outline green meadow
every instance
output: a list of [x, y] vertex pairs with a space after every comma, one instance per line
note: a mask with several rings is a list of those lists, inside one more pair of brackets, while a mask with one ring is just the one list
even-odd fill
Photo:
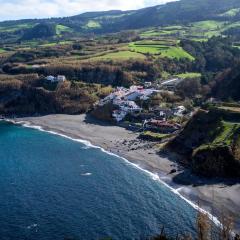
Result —
[[196, 78], [201, 77], [201, 73], [193, 72], [185, 72], [187, 73], [183, 73], [176, 75], [177, 77], [185, 79], [186, 78]]
[[60, 35], [65, 32], [73, 32], [73, 29], [70, 28], [66, 26], [59, 24], [57, 25], [56, 26], [56, 34], [59, 35]]
[[5, 52], [6, 51], [2, 48], [0, 48], [0, 54]]
[[158, 41], [148, 41], [150, 42], [145, 41], [142, 41], [138, 42], [134, 42], [129, 44], [129, 49], [138, 53], [147, 54], [157, 55], [161, 55], [162, 57], [175, 58], [177, 59], [186, 58], [192, 61], [194, 60], [194, 57], [193, 57], [183, 49], [175, 43], [172, 41], [168, 42]]
[[30, 28], [34, 26], [34, 24], [29, 24], [25, 23], [27, 24], [20, 24], [9, 26], [4, 27], [0, 27], [0, 32], [13, 32], [18, 30]]
[[97, 21], [91, 20], [87, 22], [87, 24], [82, 28], [87, 29], [92, 29], [101, 28], [101, 24]]
[[120, 52], [109, 53], [105, 54], [105, 55], [93, 57], [86, 60], [94, 61], [103, 60], [127, 60], [132, 58], [135, 59], [145, 59], [145, 56], [143, 54], [129, 51], [118, 51]]

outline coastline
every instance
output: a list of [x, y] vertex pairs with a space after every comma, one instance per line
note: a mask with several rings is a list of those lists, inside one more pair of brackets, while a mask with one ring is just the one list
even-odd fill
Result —
[[[138, 134], [129, 131], [121, 127], [108, 125], [90, 118], [85, 115], [79, 115], [75, 116], [69, 115], [47, 115], [49, 116], [37, 117], [16, 118], [13, 122], [24, 124], [24, 123], [28, 123], [30, 127], [38, 126], [42, 127], [43, 130], [61, 135], [73, 139], [83, 139], [80, 142], [87, 144], [86, 140], [93, 145], [90, 146], [102, 148], [111, 154], [121, 157], [127, 161], [131, 162], [134, 166], [151, 174], [154, 180], [159, 180], [195, 208], [198, 209], [197, 203], [206, 211], [215, 223], [219, 223], [218, 220], [209, 214], [210, 212], [215, 216], [221, 217], [223, 207], [232, 214], [237, 213], [239, 214], [235, 218], [240, 219], [240, 201], [239, 197], [240, 191], [240, 184], [236, 184], [232, 186], [228, 186], [223, 183], [217, 183], [200, 179], [197, 179], [198, 183], [202, 182], [196, 186], [188, 183], [182, 184], [177, 184], [172, 180], [178, 176], [184, 181], [190, 176], [189, 174], [185, 175], [182, 174], [182, 168], [174, 161], [174, 157], [171, 157], [171, 161], [167, 156], [161, 157], [158, 153], [158, 148], [151, 143], [137, 139]], [[239, 220], [236, 226], [236, 230], [239, 231], [240, 227]], [[179, 170], [173, 174], [169, 174], [174, 169]]]

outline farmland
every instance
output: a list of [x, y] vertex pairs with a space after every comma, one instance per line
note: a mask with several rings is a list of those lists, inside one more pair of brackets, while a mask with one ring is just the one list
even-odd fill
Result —
[[188, 73], [184, 73], [176, 75], [177, 76], [180, 78], [184, 78], [182, 79], [189, 78], [196, 78], [201, 77], [201, 74], [200, 73], [192, 72], [186, 72]]
[[65, 32], [70, 32], [74, 31], [70, 28], [66, 26], [59, 24], [57, 25], [56, 26], [56, 34], [59, 35], [60, 35]]
[[219, 36], [225, 34], [223, 32], [231, 28], [235, 28], [240, 26], [240, 22], [235, 22], [233, 23], [225, 21], [221, 21], [207, 20], [208, 21], [204, 21], [194, 22], [189, 24], [164, 27], [158, 27], [144, 30], [140, 34], [141, 37], [146, 39], [157, 38], [162, 38], [185, 39], [183, 38], [191, 39], [197, 41], [205, 41], [214, 36]]
[[0, 48], [0, 54], [5, 52], [6, 51], [2, 48]]
[[146, 57], [143, 54], [129, 51], [117, 51], [119, 52], [109, 53], [105, 54], [101, 56], [93, 57], [86, 60], [92, 61], [107, 60], [120, 60], [137, 59], [143, 59]]
[[160, 55], [161, 57], [165, 57], [179, 59], [184, 58], [188, 59], [192, 61], [194, 60], [194, 58], [179, 46], [178, 47], [177, 41], [169, 40], [170, 41], [165, 40], [167, 41], [143, 41], [130, 43], [129, 46], [130, 50], [133, 51], [144, 54]]
[[20, 24], [3, 27], [0, 27], [0, 32], [14, 32], [19, 30], [26, 29], [30, 28], [34, 26], [34, 24], [28, 23], [23, 23], [25, 24]]

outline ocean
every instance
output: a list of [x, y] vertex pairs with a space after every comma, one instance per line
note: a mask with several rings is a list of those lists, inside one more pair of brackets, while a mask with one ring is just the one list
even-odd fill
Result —
[[109, 154], [98, 148], [53, 134], [0, 121], [0, 236], [0, 240], [59, 240], [70, 239], [74, 240], [91, 239], [104, 239], [108, 238], [117, 239], [146, 239], [159, 233], [164, 225], [165, 231], [171, 235], [189, 233], [196, 236], [195, 228], [197, 211], [167, 187], [145, 171], [142, 171], [120, 157]]

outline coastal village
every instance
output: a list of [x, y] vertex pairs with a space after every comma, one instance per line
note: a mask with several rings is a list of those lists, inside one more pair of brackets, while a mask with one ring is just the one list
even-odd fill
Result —
[[[156, 97], [157, 98], [163, 94], [174, 96], [177, 86], [184, 80], [180, 78], [169, 78], [171, 79], [164, 80], [159, 83], [153, 82], [146, 82], [141, 85], [133, 85], [128, 88], [124, 87], [117, 87], [108, 95], [97, 102], [94, 107], [96, 109], [100, 109], [111, 104], [112, 107], [109, 111], [112, 119], [114, 123], [139, 131], [141, 137], [147, 140], [162, 140], [178, 133], [183, 128], [183, 119], [188, 119], [193, 114], [183, 104], [174, 104], [168, 105], [164, 104], [164, 101], [158, 101], [153, 103], [152, 99]], [[48, 84], [60, 84], [68, 80], [64, 75], [60, 75], [54, 76], [50, 75], [44, 78]]]
[[170, 95], [174, 95], [174, 91], [177, 85], [184, 80], [178, 78], [173, 78], [161, 82], [161, 84], [155, 84], [151, 82], [146, 82], [142, 85], [138, 86], [134, 85], [128, 88], [122, 87], [118, 87], [109, 95], [99, 101], [95, 107], [103, 107], [109, 104], [113, 106], [113, 110], [110, 112], [113, 119], [117, 124], [126, 123], [130, 126], [135, 126], [137, 130], [141, 132], [141, 136], [146, 139], [155, 139], [159, 140], [177, 133], [182, 129], [181, 119], [192, 114], [192, 113], [188, 111], [184, 105], [167, 106], [160, 102], [153, 104], [149, 104], [152, 98], [157, 97], [163, 93], [166, 93]]

